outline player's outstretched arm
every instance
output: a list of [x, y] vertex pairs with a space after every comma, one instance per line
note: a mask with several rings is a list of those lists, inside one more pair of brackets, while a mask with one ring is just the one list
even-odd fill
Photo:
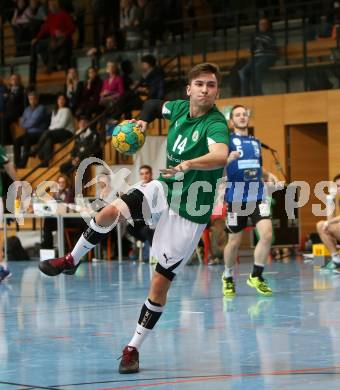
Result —
[[186, 172], [190, 170], [211, 170], [223, 167], [227, 164], [228, 154], [228, 145], [221, 143], [216, 143], [209, 146], [209, 153], [197, 158], [190, 160], [184, 161], [174, 167], [160, 170], [164, 178], [169, 178], [175, 176], [179, 172]]
[[150, 99], [144, 103], [142, 110], [140, 114], [140, 119], [138, 120], [132, 119], [131, 121], [136, 123], [141, 129], [144, 133], [147, 129], [148, 123], [149, 123], [156, 119], [163, 119], [162, 108], [165, 103], [163, 100], [157, 99]]

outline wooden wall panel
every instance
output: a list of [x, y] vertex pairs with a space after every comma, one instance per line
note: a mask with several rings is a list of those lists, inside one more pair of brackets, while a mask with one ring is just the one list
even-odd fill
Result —
[[[306, 181], [310, 186], [310, 196], [309, 201], [304, 207], [300, 208], [300, 228], [303, 235], [316, 230], [315, 226], [316, 222], [322, 218], [314, 216], [312, 212], [312, 204], [321, 202], [314, 196], [314, 189], [317, 182], [328, 179], [328, 161], [327, 157], [328, 153], [327, 142], [327, 124], [311, 124], [309, 125], [300, 125], [290, 126], [289, 130], [290, 146], [291, 176], [291, 181]], [[317, 161], [315, 156], [318, 156]]]
[[[340, 173], [340, 90], [333, 90], [329, 91], [322, 91], [281, 95], [219, 99], [216, 105], [221, 109], [226, 106], [232, 106], [236, 104], [241, 104], [250, 108], [252, 112], [250, 126], [254, 127], [254, 133], [260, 140], [278, 151], [281, 164], [285, 170], [287, 159], [286, 127], [298, 125], [313, 125], [308, 137], [304, 139], [303, 133], [299, 135], [298, 139], [294, 139], [293, 148], [297, 148], [302, 163], [293, 162], [294, 177], [303, 176], [303, 180], [308, 181], [313, 188], [316, 178], [323, 180], [332, 179], [336, 173]], [[302, 221], [303, 231], [315, 231], [314, 223], [317, 219], [312, 215], [310, 207], [305, 207], [302, 211]], [[263, 150], [264, 166], [282, 179], [277, 170], [270, 152]], [[328, 127], [328, 146], [318, 138], [318, 129], [323, 135]], [[314, 167], [311, 171], [306, 170], [299, 173], [299, 168]], [[313, 150], [313, 158], [311, 158], [310, 150]]]
[[[285, 167], [286, 165], [285, 141], [284, 132], [285, 128], [284, 124], [283, 97], [282, 95], [276, 95], [274, 96], [267, 96], [260, 99], [254, 99], [254, 111], [253, 115], [254, 135], [264, 143], [277, 151], [279, 156], [279, 159], [284, 171], [286, 171]], [[283, 180], [284, 178], [277, 169], [272, 155], [270, 151], [263, 149], [263, 161], [265, 169], [273, 173]]]
[[328, 124], [328, 154], [329, 174], [329, 178], [332, 179], [336, 174], [340, 173], [340, 90], [336, 90], [327, 92], [327, 102]]
[[327, 92], [321, 91], [316, 92], [288, 94], [284, 95], [283, 105], [284, 103], [284, 120], [286, 125], [290, 124], [319, 123], [327, 121]]

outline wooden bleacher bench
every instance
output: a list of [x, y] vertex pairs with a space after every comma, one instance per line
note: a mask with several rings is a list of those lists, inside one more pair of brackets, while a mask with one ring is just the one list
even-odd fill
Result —
[[[216, 63], [221, 69], [224, 75], [228, 75], [231, 67], [235, 64], [236, 60], [242, 58], [246, 59], [250, 57], [251, 54], [249, 49], [242, 49], [238, 50], [231, 50], [206, 53], [206, 55], [182, 56], [178, 57], [176, 67], [173, 63], [173, 72], [170, 72], [170, 76], [179, 69], [180, 69], [181, 76], [185, 76], [192, 66], [204, 61]], [[308, 41], [306, 47], [308, 60], [312, 60], [313, 62], [308, 63], [308, 67], [332, 66], [335, 63], [330, 60], [332, 49], [336, 48], [336, 40], [332, 38], [324, 38], [313, 41]], [[292, 43], [287, 45], [287, 50], [283, 47], [279, 47], [279, 61], [278, 63], [271, 68], [271, 70], [282, 71], [284, 70], [289, 71], [303, 68], [303, 59], [304, 51], [302, 42]], [[287, 56], [288, 64], [284, 64], [280, 63], [280, 60], [283, 60], [285, 56], [285, 51]], [[169, 59], [165, 58], [160, 61], [161, 65], [166, 63]], [[321, 59], [326, 57], [328, 59]]]

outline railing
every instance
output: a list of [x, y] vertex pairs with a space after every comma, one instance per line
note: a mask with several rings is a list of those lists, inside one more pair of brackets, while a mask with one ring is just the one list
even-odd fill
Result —
[[[52, 161], [53, 157], [63, 150], [63, 149], [77, 138], [79, 138], [81, 134], [85, 132], [88, 128], [98, 124], [102, 120], [106, 118], [110, 111], [110, 107], [101, 113], [89, 122], [88, 126], [80, 131], [64, 142], [61, 146], [54, 150], [49, 160]], [[36, 171], [39, 168], [43, 165], [42, 161], [33, 168], [24, 176], [23, 176], [21, 180], [24, 181], [26, 180], [29, 181], [31, 185], [41, 179], [41, 177], [46, 175], [46, 171], [35, 177], [30, 180], [30, 178]], [[67, 157], [69, 157], [69, 151], [62, 155], [62, 156], [55, 160], [53, 162], [48, 168], [49, 169], [58, 164], [62, 161]], [[105, 136], [105, 129], [102, 127], [99, 132], [100, 140], [100, 144], [103, 145], [103, 140]], [[45, 176], [45, 180], [49, 180], [58, 173], [54, 172], [46, 178]]]
[[[239, 51], [249, 43], [250, 34], [255, 30], [259, 15], [268, 15], [274, 22], [282, 21], [283, 27], [274, 26], [274, 33], [283, 35], [283, 58], [284, 65], [288, 65], [289, 61], [287, 48], [290, 41], [291, 33], [301, 37], [300, 41], [303, 48], [303, 55], [301, 61], [303, 68], [304, 91], [308, 89], [308, 55], [307, 46], [310, 23], [309, 17], [314, 15], [316, 8], [320, 16], [327, 12], [325, 1], [314, 0], [290, 4], [284, 1], [275, 6], [267, 7], [259, 10], [254, 7], [240, 10], [232, 10], [222, 5], [221, 12], [213, 14], [180, 19], [164, 23], [160, 28], [180, 35], [180, 42], [173, 42], [161, 43], [154, 49], [159, 58], [170, 57], [165, 71], [179, 80], [182, 74], [181, 63], [178, 58], [182, 55], [191, 56], [200, 53], [205, 57], [207, 53], [215, 51], [218, 44], [224, 50], [235, 50], [235, 60], [239, 58]], [[292, 16], [301, 21], [300, 26], [292, 27], [289, 22]], [[132, 51], [128, 50], [118, 53], [122, 58], [132, 52], [139, 53], [146, 49]], [[5, 50], [2, 42], [3, 36], [3, 24], [1, 24], [0, 55]], [[289, 80], [286, 84], [286, 92], [289, 92]], [[1, 62], [6, 62], [2, 54]], [[336, 40], [339, 44], [339, 34]], [[218, 35], [218, 31], [223, 34]]]
[[[168, 30], [178, 32], [182, 37], [185, 32], [189, 31], [193, 37], [199, 32], [207, 31], [214, 35], [216, 34], [216, 31], [222, 29], [226, 36], [229, 28], [234, 26], [239, 37], [240, 28], [244, 26], [256, 24], [260, 15], [267, 15], [273, 21], [281, 20], [286, 21], [290, 18], [307, 18], [315, 13], [314, 9], [318, 9], [319, 16], [328, 11], [326, 2], [318, 0], [312, 0], [310, 1], [303, 1], [292, 4], [286, 1], [281, 1], [276, 5], [258, 9], [255, 7], [248, 7], [240, 10], [227, 7], [223, 3], [220, 8], [220, 12], [202, 16], [188, 17], [162, 23], [160, 27], [163, 31]], [[4, 27], [4, 23], [1, 23], [1, 34], [3, 37]], [[1, 61], [2, 66], [6, 61], [2, 54]], [[1, 42], [0, 53], [4, 48], [3, 42]], [[87, 24], [87, 27], [92, 27], [92, 24]], [[86, 12], [91, 15], [91, 10]]]

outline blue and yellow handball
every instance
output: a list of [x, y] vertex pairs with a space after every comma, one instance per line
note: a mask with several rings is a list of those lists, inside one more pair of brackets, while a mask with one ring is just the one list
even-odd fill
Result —
[[145, 136], [140, 127], [134, 122], [130, 122], [126, 120], [119, 124], [113, 129], [112, 136], [112, 144], [115, 149], [122, 154], [131, 155], [135, 154], [143, 145], [145, 141]]

